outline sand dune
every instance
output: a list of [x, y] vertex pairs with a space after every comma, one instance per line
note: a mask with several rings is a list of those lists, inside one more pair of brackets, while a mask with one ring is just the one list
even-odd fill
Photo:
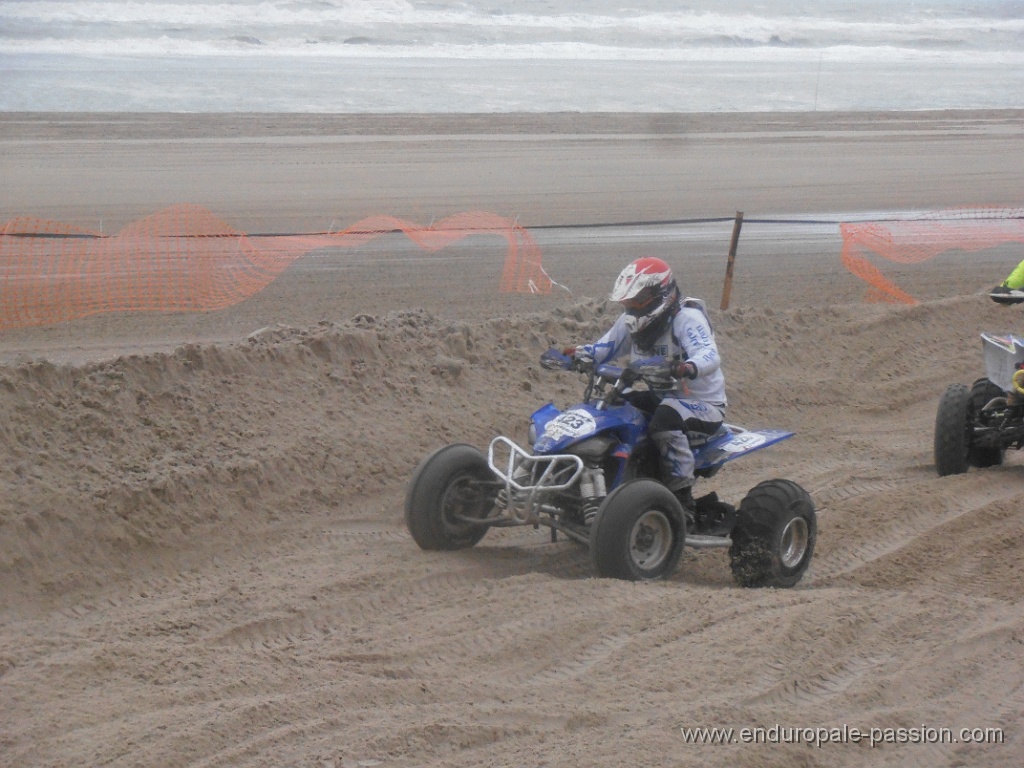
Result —
[[[494, 296], [491, 268], [467, 268], [457, 285], [437, 281], [418, 304], [412, 284], [389, 295], [364, 272], [289, 272], [263, 294], [226, 313], [202, 316], [106, 316], [7, 338], [0, 373], [0, 576], [3, 586], [0, 620], [0, 747], [5, 765], [402, 766], [642, 765], [1015, 766], [1022, 764], [1024, 592], [1024, 459], [1011, 451], [1004, 466], [939, 479], [932, 464], [932, 431], [938, 397], [948, 384], [982, 376], [979, 331], [1016, 329], [1020, 310], [995, 306], [980, 291], [1014, 261], [1007, 251], [987, 263], [991, 277], [962, 255], [898, 273], [924, 300], [916, 306], [866, 305], [862, 286], [838, 264], [838, 250], [819, 253], [818, 274], [792, 280], [793, 262], [752, 258], [732, 309], [711, 312], [727, 369], [731, 422], [793, 429], [797, 436], [727, 467], [703, 486], [735, 502], [762, 478], [789, 477], [809, 490], [820, 513], [820, 537], [812, 569], [791, 591], [735, 588], [723, 552], [692, 551], [668, 581], [643, 585], [593, 578], [585, 549], [531, 529], [492, 531], [473, 550], [425, 553], [412, 542], [401, 520], [405, 482], [424, 453], [450, 441], [484, 446], [497, 432], [523, 439], [529, 412], [550, 399], [563, 406], [581, 395], [576, 375], [541, 371], [536, 358], [548, 346], [592, 339], [617, 311], [598, 297], [625, 245], [602, 243], [575, 297]], [[701, 745], [686, 742], [681, 727], [841, 728], [1002, 728], [1002, 743]], [[698, 292], [717, 298], [721, 262], [688, 272]], [[564, 275], [588, 245], [554, 251]]]
[[614, 765], [625, 749], [639, 762], [751, 765], [804, 759], [805, 746], [692, 746], [677, 731], [684, 726], [1002, 727], [1008, 745], [832, 746], [813, 753], [821, 765], [1016, 764], [1023, 675], [1020, 666], [1024, 472], [1016, 456], [1002, 467], [940, 480], [931, 465], [931, 429], [936, 399], [947, 381], [972, 379], [981, 365], [968, 354], [936, 373], [935, 360], [948, 360], [950, 327], [988, 327], [1006, 318], [977, 295], [907, 308], [747, 311], [717, 318], [730, 376], [731, 417], [743, 424], [795, 428], [798, 437], [728, 468], [705, 486], [736, 501], [761, 478], [788, 476], [809, 489], [822, 515], [814, 566], [798, 589], [777, 592], [735, 589], [722, 553], [691, 553], [667, 584], [637, 585], [593, 579], [585, 551], [529, 529], [489, 534], [474, 550], [451, 554], [421, 553], [400, 524], [403, 484], [422, 454], [451, 440], [483, 445], [497, 431], [522, 438], [525, 414], [548, 399], [564, 404], [579, 394], [574, 375], [540, 372], [535, 357], [552, 340], [592, 338], [611, 310], [601, 302], [476, 322], [450, 322], [418, 310], [310, 327], [269, 329], [236, 343], [201, 345], [77, 366], [29, 363], [4, 369], [1, 391], [5, 440], [2, 568], [6, 585], [3, 652], [8, 752], [20, 766], [75, 763], [315, 765], [316, 761], [462, 765], [555, 763]]

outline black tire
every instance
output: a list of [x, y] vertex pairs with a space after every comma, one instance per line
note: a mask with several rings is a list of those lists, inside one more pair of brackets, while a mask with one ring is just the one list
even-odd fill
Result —
[[940, 477], [966, 472], [970, 465], [969, 459], [971, 428], [971, 392], [964, 384], [952, 384], [945, 391], [940, 399], [936, 417], [934, 440], [934, 454], [935, 466]]
[[488, 530], [488, 524], [476, 524], [455, 519], [451, 516], [485, 518], [493, 507], [495, 495], [493, 491], [481, 483], [495, 479], [485, 457], [476, 447], [463, 444], [452, 444], [439, 449], [425, 458], [415, 470], [407, 488], [405, 504], [405, 522], [415, 542], [424, 550], [456, 550], [471, 547], [480, 541]]
[[789, 480], [775, 479], [762, 482], [749, 491], [741, 503], [737, 515], [737, 521], [731, 536], [730, 563], [735, 582], [742, 587], [792, 587], [801, 579], [813, 556], [817, 534], [817, 518], [813, 502], [808, 493], [799, 485]]
[[650, 479], [636, 479], [623, 484], [610, 493], [596, 513], [591, 529], [590, 540], [591, 560], [598, 576], [633, 581], [657, 579], [671, 574], [677, 566], [685, 543], [685, 525], [682, 506], [673, 494], [662, 484]]
[[[970, 416], [971, 422], [993, 398], [1005, 398], [1006, 394], [1002, 389], [986, 378], [982, 378], [975, 381], [970, 390]], [[972, 445], [968, 451], [968, 461], [970, 465], [980, 468], [1002, 465], [1005, 451], [1002, 446], [979, 447]]]

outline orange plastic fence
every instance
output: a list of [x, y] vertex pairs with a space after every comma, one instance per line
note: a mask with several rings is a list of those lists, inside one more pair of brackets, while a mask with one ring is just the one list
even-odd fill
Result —
[[915, 304], [917, 300], [890, 281], [862, 253], [867, 252], [876, 254], [890, 261], [907, 264], [924, 261], [948, 250], [978, 251], [1011, 242], [1024, 243], [1024, 208], [963, 208], [935, 212], [904, 220], [846, 223], [840, 225], [843, 241], [841, 259], [849, 271], [869, 284], [868, 298], [876, 301]]
[[0, 329], [50, 324], [113, 311], [211, 311], [235, 305], [262, 290], [296, 260], [314, 249], [358, 246], [382, 234], [400, 231], [423, 249], [434, 252], [470, 235], [489, 234], [505, 237], [508, 245], [499, 291], [549, 293], [553, 284], [542, 267], [540, 249], [528, 231], [509, 219], [487, 212], [462, 212], [425, 228], [385, 214], [367, 218], [340, 232], [296, 235], [250, 236], [235, 230], [199, 205], [177, 205], [130, 224], [114, 236], [106, 236], [66, 224], [22, 216], [9, 221], [0, 233]]

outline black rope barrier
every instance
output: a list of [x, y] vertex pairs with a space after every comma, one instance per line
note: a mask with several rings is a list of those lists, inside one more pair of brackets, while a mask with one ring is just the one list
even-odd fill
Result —
[[[698, 218], [558, 224], [543, 224], [521, 227], [527, 231], [542, 230], [564, 230], [655, 227], [734, 222], [734, 216]], [[401, 229], [373, 230], [293, 232], [223, 233], [186, 235], [159, 235], [161, 237], [191, 239], [204, 238], [234, 239], [243, 237], [254, 238], [267, 238], [336, 235], [340, 234], [357, 235], [401, 233]], [[744, 224], [827, 225], [838, 225], [846, 223], [938, 221], [947, 219], [913, 217], [883, 217], [874, 216], [863, 218], [829, 219], [771, 218], [744, 218]], [[14, 232], [1, 234], [6, 237], [54, 239], [106, 239], [117, 235], [83, 233]], [[952, 221], [1011, 220], [1024, 219], [1024, 215], [1016, 216], [978, 216], [967, 219], [948, 219]]]

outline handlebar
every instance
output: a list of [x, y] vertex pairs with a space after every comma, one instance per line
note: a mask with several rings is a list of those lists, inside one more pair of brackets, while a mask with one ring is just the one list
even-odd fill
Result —
[[[584, 397], [585, 402], [590, 400], [596, 387], [601, 397], [601, 402], [606, 406], [615, 403], [622, 395], [625, 390], [637, 381], [643, 380], [649, 385], [662, 384], [672, 379], [673, 362], [662, 356], [656, 356], [632, 361], [624, 367], [607, 364], [595, 365], [592, 360], [578, 360], [563, 354], [560, 350], [551, 348], [541, 355], [541, 366], [548, 370], [570, 370], [589, 375]], [[606, 384], [613, 384], [612, 388], [606, 393], [600, 394]]]
[[572, 358], [563, 354], [558, 349], [550, 348], [541, 355], [540, 360], [541, 366], [547, 370], [571, 370], [574, 362]]

